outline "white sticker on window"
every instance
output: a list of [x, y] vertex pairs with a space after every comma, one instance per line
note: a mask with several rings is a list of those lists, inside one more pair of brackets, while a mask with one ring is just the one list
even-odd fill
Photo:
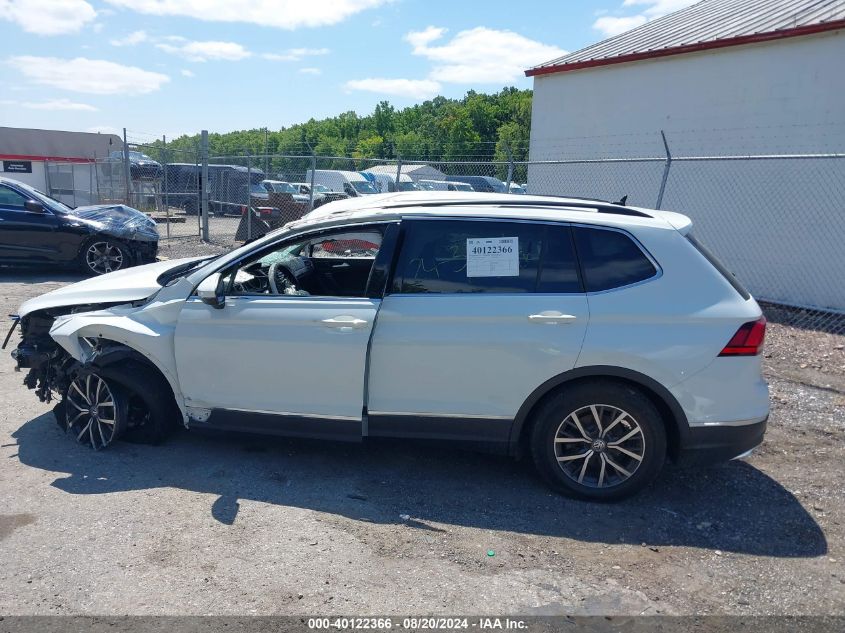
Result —
[[506, 277], [519, 276], [518, 237], [502, 237], [498, 238], [468, 238], [466, 251], [467, 255], [467, 277]]

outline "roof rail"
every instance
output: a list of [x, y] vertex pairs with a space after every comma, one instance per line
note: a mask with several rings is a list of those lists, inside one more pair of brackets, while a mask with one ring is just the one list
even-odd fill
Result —
[[654, 217], [641, 211], [618, 205], [601, 201], [590, 203], [587, 199], [573, 198], [568, 201], [545, 201], [541, 202], [531, 201], [524, 202], [517, 200], [512, 201], [500, 200], [493, 201], [489, 200], [470, 201], [466, 200], [457, 201], [446, 201], [442, 200], [429, 202], [419, 201], [397, 204], [386, 205], [386, 208], [431, 207], [445, 207], [488, 206], [534, 208], [564, 208], [572, 210], [593, 210], [598, 213], [650, 218]]

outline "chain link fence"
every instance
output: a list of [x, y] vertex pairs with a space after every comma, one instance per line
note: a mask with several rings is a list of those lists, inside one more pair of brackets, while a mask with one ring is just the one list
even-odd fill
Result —
[[180, 239], [202, 240], [226, 247], [235, 246], [299, 218], [312, 209], [338, 199], [381, 192], [411, 190], [455, 190], [582, 197], [676, 211], [692, 217], [695, 234], [713, 250], [765, 306], [771, 318], [794, 325], [845, 334], [845, 154], [789, 154], [742, 156], [674, 156], [663, 136], [664, 155], [636, 157], [522, 161], [459, 160], [437, 161], [398, 157], [391, 160], [341, 156], [265, 154], [210, 155], [205, 133], [193, 150], [170, 148], [166, 139], [127, 139], [124, 146], [84, 164], [51, 163], [47, 166], [50, 194], [73, 206], [101, 203], [125, 203], [149, 213], [157, 222], [170, 256], [180, 256]]

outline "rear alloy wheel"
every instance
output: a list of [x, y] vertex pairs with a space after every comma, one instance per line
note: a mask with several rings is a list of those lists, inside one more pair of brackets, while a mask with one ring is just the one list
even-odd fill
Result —
[[123, 430], [125, 414], [119, 394], [101, 377], [95, 374], [79, 375], [70, 383], [64, 399], [65, 404], [66, 430], [73, 435], [79, 443], [89, 445], [97, 451], [106, 447], [119, 437]]
[[130, 255], [120, 243], [106, 239], [96, 239], [89, 242], [84, 248], [82, 255], [82, 264], [86, 271], [95, 275], [102, 275], [122, 269], [130, 265]]
[[602, 379], [593, 383], [578, 384], [552, 397], [539, 409], [531, 435], [532, 454], [539, 473], [556, 489], [572, 496], [594, 500], [617, 500], [631, 495], [648, 485], [661, 470], [666, 454], [666, 433], [662, 417], [648, 397], [631, 385]]

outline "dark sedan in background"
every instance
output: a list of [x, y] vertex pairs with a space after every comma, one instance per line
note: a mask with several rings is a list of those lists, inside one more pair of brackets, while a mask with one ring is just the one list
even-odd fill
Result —
[[154, 221], [140, 211], [124, 205], [97, 205], [72, 208], [21, 182], [0, 177], [0, 264], [25, 265], [67, 265], [80, 267], [86, 274], [99, 275], [136, 265], [155, 261], [159, 237]]
[[[161, 164], [145, 154], [137, 151], [128, 151], [128, 153], [131, 180], [148, 179], [158, 180], [163, 176], [163, 168]], [[108, 159], [118, 163], [122, 163], [124, 159], [124, 154], [122, 150], [111, 151]]]

